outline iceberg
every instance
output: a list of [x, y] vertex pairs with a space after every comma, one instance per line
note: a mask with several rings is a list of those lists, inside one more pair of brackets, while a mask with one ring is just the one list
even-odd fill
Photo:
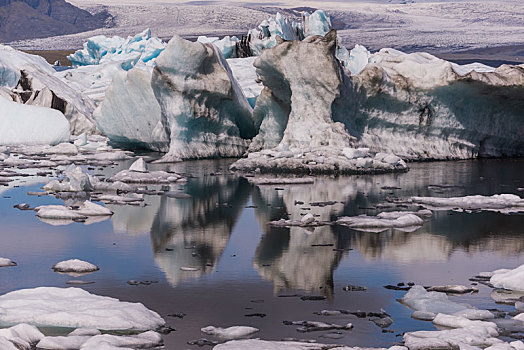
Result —
[[68, 121], [60, 111], [45, 107], [26, 105], [9, 100], [0, 95], [0, 110], [2, 111], [0, 127], [0, 145], [53, 145], [69, 141], [70, 133], [70, 129]]
[[112, 144], [131, 149], [145, 149], [164, 152], [169, 151], [169, 139], [162, 122], [161, 108], [155, 97], [151, 84], [151, 73], [136, 68], [126, 71], [120, 71], [115, 74], [111, 84], [105, 94], [105, 98], [94, 112], [94, 119], [99, 129], [110, 139]]
[[40, 288], [18, 290], [0, 296], [0, 325], [7, 326], [22, 323], [27, 323], [38, 327], [89, 328], [110, 331], [138, 331], [153, 330], [165, 324], [164, 320], [155, 312], [148, 309], [140, 303], [123, 302], [117, 299], [108, 297], [95, 295], [78, 288], [38, 287]]
[[169, 42], [166, 48], [157, 58], [151, 83], [155, 96], [161, 107], [162, 122], [168, 133], [170, 141], [169, 151], [160, 161], [169, 162], [197, 158], [226, 157], [239, 157], [246, 151], [249, 138], [254, 136], [255, 130], [251, 116], [252, 110], [221, 52], [213, 45], [187, 41], [175, 35]]
[[[356, 138], [351, 135], [343, 124], [338, 121], [345, 112], [344, 97], [352, 91], [351, 85], [335, 55], [337, 38], [335, 30], [323, 36], [312, 36], [300, 41], [282, 41], [276, 46], [263, 52], [255, 61], [256, 72], [265, 86], [257, 100], [253, 114], [255, 125], [259, 128], [259, 132], [250, 145], [248, 158], [239, 160], [231, 166], [231, 170], [252, 171], [258, 169], [263, 172], [324, 173], [366, 173], [406, 171], [408, 166], [398, 157], [381, 153], [373, 155], [368, 151], [354, 150]], [[318, 73], [313, 67], [322, 67], [322, 75]], [[354, 156], [362, 151], [361, 157]]]
[[521, 98], [524, 88], [524, 71], [521, 66], [503, 65], [496, 69], [490, 69], [477, 65], [459, 66], [426, 53], [407, 54], [393, 49], [386, 48], [368, 57], [369, 62], [359, 74], [352, 76], [353, 94], [345, 103], [347, 112], [342, 120], [352, 135], [358, 139], [360, 144], [367, 145], [374, 151], [394, 153], [405, 159], [423, 160], [432, 159], [464, 159], [481, 157], [524, 156], [524, 141], [522, 137], [523, 123], [521, 111], [523, 107]]
[[89, 65], [96, 65], [114, 61], [124, 61], [123, 68], [127, 70], [137, 65], [154, 65], [154, 59], [165, 49], [165, 44], [158, 38], [151, 36], [151, 31], [149, 28], [134, 36], [130, 36], [126, 39], [117, 36], [109, 37], [101, 35], [89, 38], [83, 46], [83, 49], [77, 51], [67, 57], [75, 67]]

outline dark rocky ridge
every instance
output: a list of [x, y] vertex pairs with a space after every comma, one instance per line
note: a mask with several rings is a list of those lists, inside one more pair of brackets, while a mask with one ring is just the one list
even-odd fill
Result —
[[90, 30], [106, 26], [112, 26], [113, 22], [113, 16], [106, 11], [103, 11], [94, 15], [63, 0], [0, 0], [0, 42], [7, 42], [26, 39], [39, 38], [76, 33]]

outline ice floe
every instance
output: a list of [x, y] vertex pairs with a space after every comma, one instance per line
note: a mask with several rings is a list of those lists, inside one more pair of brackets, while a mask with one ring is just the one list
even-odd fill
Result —
[[70, 272], [81, 273], [87, 273], [97, 271], [99, 270], [99, 267], [88, 262], [77, 259], [69, 259], [71, 260], [62, 261], [55, 264], [52, 268], [55, 272], [59, 272], [66, 273]]
[[490, 279], [490, 283], [495, 287], [518, 291], [524, 291], [524, 264], [512, 270], [498, 270], [493, 272]]
[[399, 299], [400, 302], [416, 311], [430, 312], [436, 314], [440, 313], [445, 314], [458, 315], [475, 319], [489, 318], [493, 318], [493, 314], [485, 310], [479, 310], [469, 305], [450, 301], [446, 293], [436, 292], [434, 291], [428, 292], [423, 286], [415, 285], [407, 292], [403, 298]]
[[0, 316], [0, 324], [7, 326], [20, 323], [27, 323], [38, 327], [93, 328], [104, 330], [131, 330], [135, 331], [144, 330], [153, 330], [165, 324], [164, 320], [155, 312], [148, 309], [139, 303], [122, 302], [118, 299], [91, 294], [83, 289], [73, 288], [39, 287], [40, 288], [18, 290], [0, 296], [0, 308], [2, 312]]
[[17, 266], [17, 263], [8, 258], [6, 258], [0, 257], [0, 267], [6, 267]]
[[233, 326], [226, 328], [217, 327], [213, 326], [208, 326], [200, 329], [203, 334], [213, 335], [223, 339], [235, 339], [247, 337], [259, 331], [259, 329], [253, 327], [247, 326]]
[[524, 199], [516, 195], [510, 194], [498, 194], [491, 196], [483, 196], [479, 195], [460, 197], [443, 198], [437, 197], [411, 197], [411, 202], [422, 205], [433, 210], [449, 210], [453, 209], [472, 210], [482, 210], [502, 212], [505, 213], [519, 211], [524, 211]]

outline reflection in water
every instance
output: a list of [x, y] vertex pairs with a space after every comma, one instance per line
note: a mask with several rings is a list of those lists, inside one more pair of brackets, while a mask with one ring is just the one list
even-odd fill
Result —
[[[261, 277], [273, 282], [275, 292], [295, 290], [323, 294], [331, 298], [333, 294], [333, 274], [350, 247], [356, 250], [367, 260], [382, 260], [398, 264], [407, 264], [417, 262], [446, 262], [457, 249], [471, 253], [482, 251], [496, 252], [501, 255], [518, 255], [524, 252], [521, 224], [522, 216], [511, 216], [494, 213], [456, 213], [449, 211], [434, 212], [421, 228], [411, 233], [391, 229], [380, 233], [357, 232], [346, 227], [328, 226], [312, 228], [291, 227], [287, 228], [268, 226], [267, 222], [283, 218], [297, 220], [307, 213], [313, 214], [318, 221], [331, 221], [342, 215], [375, 215], [382, 211], [406, 209], [386, 201], [387, 197], [434, 196], [459, 196], [475, 194], [516, 193], [518, 187], [524, 187], [518, 174], [524, 172], [524, 161], [471, 161], [412, 164], [412, 170], [405, 174], [390, 174], [371, 176], [355, 176], [335, 178], [317, 177], [314, 185], [250, 185], [245, 179], [230, 175], [210, 176], [200, 175], [186, 184], [183, 191], [191, 195], [192, 199], [176, 199], [163, 196], [148, 196], [146, 208], [126, 207], [110, 207], [116, 212], [112, 219], [115, 231], [150, 232], [155, 262], [164, 272], [170, 284], [175, 285], [187, 278], [197, 278], [214, 270], [227, 244], [232, 230], [250, 196], [255, 207], [255, 216], [264, 233], [253, 257], [253, 265]], [[336, 200], [334, 205], [319, 206], [310, 204]], [[195, 267], [199, 271], [181, 271], [180, 267]], [[390, 206], [382, 209], [375, 208], [378, 204]], [[216, 164], [204, 171], [217, 170]], [[189, 168], [185, 172], [195, 174], [195, 169]], [[200, 163], [188, 163], [195, 167]], [[454, 186], [430, 186], [449, 184]]]
[[[217, 263], [229, 239], [233, 227], [238, 217], [242, 211], [249, 197], [250, 187], [247, 181], [233, 177], [206, 176], [198, 179], [192, 179], [185, 187], [185, 193], [192, 195], [191, 199], [180, 199], [161, 197], [159, 209], [152, 224], [151, 231], [151, 241], [156, 263], [164, 272], [170, 284], [175, 285], [185, 278], [198, 277], [213, 270]], [[181, 267], [198, 268], [198, 271], [181, 271]]]
[[[335, 180], [324, 178], [318, 178], [314, 185], [290, 185], [282, 186], [283, 190], [276, 190], [274, 186], [265, 185], [256, 187], [253, 193], [253, 203], [257, 205], [256, 212], [257, 218], [265, 233], [255, 253], [254, 264], [262, 278], [273, 281], [276, 292], [287, 290], [302, 290], [323, 294], [331, 298], [333, 294], [333, 272], [338, 265], [343, 255], [342, 251], [334, 251], [333, 248], [345, 248], [337, 242], [337, 237], [330, 226], [311, 228], [303, 228], [299, 227], [285, 228], [267, 226], [268, 221], [281, 219], [286, 212], [292, 220], [298, 220], [307, 213], [311, 213], [319, 220], [327, 221], [342, 214], [344, 207], [343, 203], [354, 198], [358, 194], [356, 182], [349, 182], [342, 179]], [[309, 204], [328, 201], [343, 202], [328, 206], [313, 206]]]

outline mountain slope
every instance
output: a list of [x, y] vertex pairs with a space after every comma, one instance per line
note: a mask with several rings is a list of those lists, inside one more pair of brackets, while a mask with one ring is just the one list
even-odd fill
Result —
[[25, 39], [38, 38], [67, 34], [77, 33], [102, 27], [111, 25], [113, 18], [106, 10], [94, 15], [71, 4], [63, 0], [0, 0], [0, 42], [6, 42]]

